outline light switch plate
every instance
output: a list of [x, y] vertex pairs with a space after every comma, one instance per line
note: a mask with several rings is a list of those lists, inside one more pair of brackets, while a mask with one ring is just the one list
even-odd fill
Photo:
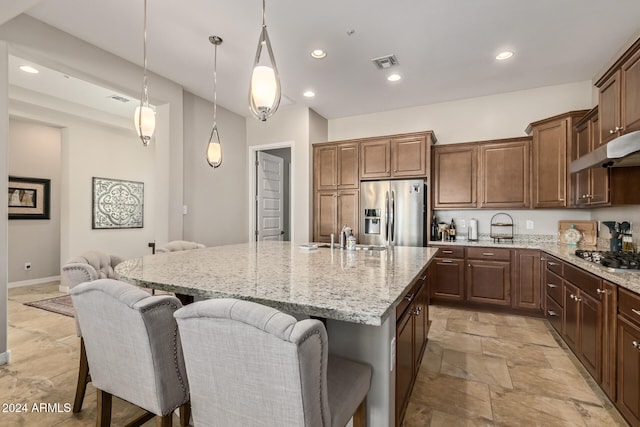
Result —
[[393, 372], [395, 367], [396, 357], [396, 337], [393, 337], [391, 341], [390, 348], [390, 372]]
[[534, 221], [530, 220], [527, 220], [526, 223], [526, 229], [529, 230], [533, 230], [534, 228]]

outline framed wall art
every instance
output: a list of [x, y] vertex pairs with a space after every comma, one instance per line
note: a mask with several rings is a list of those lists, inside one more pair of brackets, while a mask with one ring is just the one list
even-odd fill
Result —
[[143, 228], [144, 206], [144, 183], [140, 182], [120, 180], [105, 178], [93, 177], [92, 182], [93, 199], [92, 218], [92, 229], [113, 229], [136, 228]]
[[50, 180], [46, 179], [22, 177], [9, 176], [8, 181], [8, 219], [33, 219], [37, 220], [46, 219], [50, 219]]

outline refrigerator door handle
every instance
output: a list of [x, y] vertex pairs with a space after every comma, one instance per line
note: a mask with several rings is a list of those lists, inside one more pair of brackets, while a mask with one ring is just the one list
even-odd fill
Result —
[[388, 243], [389, 241], [389, 206], [389, 193], [387, 190], [385, 198], [385, 207], [386, 205], [385, 214], [385, 239]]
[[390, 232], [391, 236], [390, 239], [392, 244], [395, 244], [395, 191], [391, 190], [391, 205]]

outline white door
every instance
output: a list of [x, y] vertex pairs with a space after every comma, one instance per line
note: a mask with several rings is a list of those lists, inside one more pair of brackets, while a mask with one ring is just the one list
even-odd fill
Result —
[[256, 197], [257, 219], [257, 240], [282, 240], [284, 232], [283, 225], [283, 181], [284, 159], [259, 151], [257, 153], [257, 193]]

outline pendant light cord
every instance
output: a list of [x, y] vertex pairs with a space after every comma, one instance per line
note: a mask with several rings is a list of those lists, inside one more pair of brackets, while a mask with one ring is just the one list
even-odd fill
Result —
[[144, 13], [143, 36], [143, 90], [141, 102], [141, 107], [148, 106], [148, 95], [147, 64], [147, 0], [144, 0]]
[[214, 128], [216, 127], [217, 123], [217, 52], [218, 44], [220, 43], [215, 43], [214, 46], [214, 101], [214, 115], [213, 113]]
[[265, 20], [265, 8], [266, 8], [265, 4], [266, 0], [263, 0], [262, 3], [263, 3], [262, 10], [262, 27], [266, 27]]

